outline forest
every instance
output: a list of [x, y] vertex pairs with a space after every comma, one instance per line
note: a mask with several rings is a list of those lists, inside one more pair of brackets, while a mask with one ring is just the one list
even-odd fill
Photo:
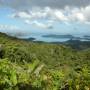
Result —
[[62, 44], [44, 43], [35, 42], [22, 40], [12, 37], [2, 33], [0, 33], [0, 90], [90, 90], [90, 50], [89, 45], [87, 48], [81, 49], [76, 49], [71, 47], [71, 45]]

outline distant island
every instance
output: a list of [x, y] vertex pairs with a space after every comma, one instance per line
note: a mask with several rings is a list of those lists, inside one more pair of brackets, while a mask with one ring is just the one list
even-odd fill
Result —
[[44, 35], [41, 37], [52, 38], [72, 38], [73, 40], [74, 36], [70, 35], [66, 34], [68, 35], [58, 35], [54, 34], [50, 34], [48, 35]]
[[90, 38], [90, 36], [86, 35], [83, 37]]

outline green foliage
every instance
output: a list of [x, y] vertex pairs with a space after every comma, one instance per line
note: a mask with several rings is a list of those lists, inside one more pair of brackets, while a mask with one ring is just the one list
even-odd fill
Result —
[[12, 63], [10, 63], [7, 59], [3, 59], [1, 60], [0, 61], [0, 87], [2, 85], [8, 88], [9, 86], [13, 86], [17, 84], [16, 70], [14, 68]]
[[90, 88], [90, 49], [79, 51], [73, 49], [67, 46], [58, 44], [59, 45], [55, 44], [37, 43], [29, 42], [10, 37], [0, 33], [0, 90], [89, 90]]

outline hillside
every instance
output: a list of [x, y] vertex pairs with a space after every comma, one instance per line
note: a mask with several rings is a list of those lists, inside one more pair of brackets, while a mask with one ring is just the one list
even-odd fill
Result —
[[[84, 48], [85, 49], [78, 50], [74, 48], [75, 49], [71, 48], [75, 45], [76, 45], [76, 42], [73, 46], [73, 43], [72, 46], [68, 44], [55, 44], [45, 43], [33, 42], [22, 40], [8, 36], [5, 34], [0, 33], [0, 88], [1, 88], [0, 90], [37, 90], [89, 90], [90, 88], [90, 52], [89, 45]], [[81, 44], [84, 45], [84, 43], [79, 43]]]

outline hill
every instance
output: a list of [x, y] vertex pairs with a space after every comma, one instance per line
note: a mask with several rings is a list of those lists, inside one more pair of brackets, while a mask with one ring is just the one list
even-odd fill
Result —
[[[78, 50], [74, 48], [74, 49], [68, 44], [69, 45], [59, 44], [55, 44], [45, 43], [33, 42], [22, 40], [5, 35], [7, 34], [0, 33], [0, 90], [41, 90], [89, 90], [90, 88], [90, 51], [89, 47], [79, 50]], [[77, 46], [76, 42], [73, 46], [76, 44]], [[81, 43], [82, 45], [85, 43]]]

